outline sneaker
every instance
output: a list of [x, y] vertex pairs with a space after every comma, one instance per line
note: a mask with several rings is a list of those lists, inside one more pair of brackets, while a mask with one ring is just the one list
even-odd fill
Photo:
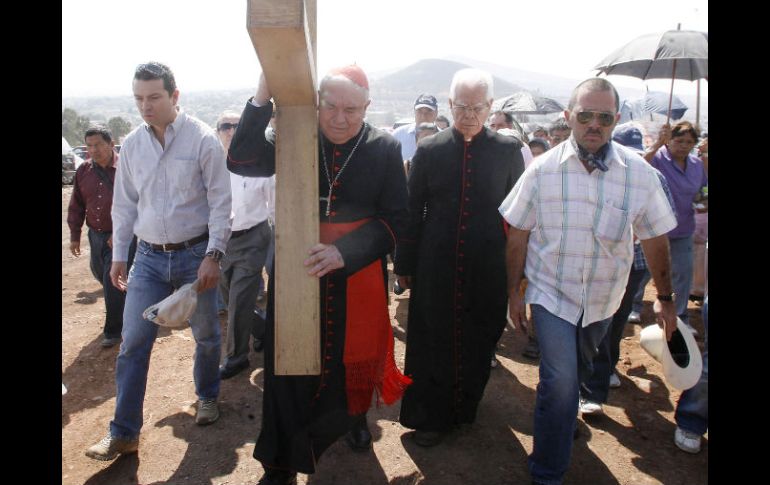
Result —
[[104, 337], [102, 341], [101, 342], [101, 347], [105, 348], [109, 348], [114, 346], [120, 343], [121, 341], [121, 337]]
[[631, 323], [641, 323], [640, 313], [636, 311], [632, 311], [629, 315], [627, 321]]
[[198, 407], [195, 422], [199, 425], [206, 425], [215, 422], [219, 417], [219, 412], [216, 399], [201, 400], [198, 401]]
[[674, 441], [677, 447], [686, 452], [695, 454], [699, 452], [701, 448], [701, 436], [677, 427], [675, 432]]
[[583, 415], [604, 415], [603, 409], [601, 404], [585, 399], [581, 397], [579, 401], [579, 409]]
[[621, 386], [621, 382], [618, 375], [614, 372], [610, 374], [609, 383], [609, 387], [612, 388], [617, 388]]
[[113, 460], [119, 454], [123, 454], [136, 453], [138, 449], [138, 438], [132, 439], [126, 439], [113, 437], [110, 433], [99, 442], [88, 449], [85, 454], [89, 457], [95, 459], [105, 461]]
[[493, 356], [490, 363], [490, 367], [493, 368], [497, 368], [499, 364], [498, 360], [494, 357]]

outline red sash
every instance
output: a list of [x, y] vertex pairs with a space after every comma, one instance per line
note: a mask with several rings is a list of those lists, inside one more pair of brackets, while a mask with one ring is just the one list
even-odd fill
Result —
[[[398, 400], [412, 380], [401, 373], [394, 360], [394, 339], [387, 305], [385, 284], [379, 259], [347, 278], [346, 305], [346, 333], [343, 357], [346, 373], [346, 391], [349, 415], [357, 415], [366, 412], [371, 404], [373, 392], [377, 391], [377, 403], [391, 404]], [[320, 239], [323, 244], [331, 244], [340, 237], [356, 229], [371, 219], [364, 219], [350, 223], [320, 223]]]

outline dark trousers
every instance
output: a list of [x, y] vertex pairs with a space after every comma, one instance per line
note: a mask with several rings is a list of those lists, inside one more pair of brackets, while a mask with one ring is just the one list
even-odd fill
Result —
[[[106, 311], [106, 317], [104, 327], [104, 337], [109, 338], [121, 337], [123, 322], [123, 313], [125, 301], [125, 293], [113, 286], [110, 277], [110, 273], [112, 261], [112, 249], [107, 243], [112, 234], [89, 229], [88, 234], [91, 255], [90, 260], [90, 268], [93, 275], [103, 286]], [[130, 246], [127, 268], [130, 269], [136, 249], [136, 238], [134, 238]]]
[[580, 393], [582, 397], [594, 402], [605, 403], [607, 399], [609, 388], [609, 379], [619, 359], [619, 347], [624, 331], [624, 327], [632, 308], [634, 297], [646, 273], [645, 269], [637, 270], [632, 267], [627, 284], [620, 306], [613, 316], [608, 330], [598, 347], [598, 352], [593, 361], [593, 374], [582, 383]]

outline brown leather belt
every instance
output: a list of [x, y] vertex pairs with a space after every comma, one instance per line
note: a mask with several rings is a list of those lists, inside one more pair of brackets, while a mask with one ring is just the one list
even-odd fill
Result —
[[155, 250], [167, 252], [170, 251], [174, 251], [182, 249], [187, 248], [207, 239], [208, 239], [208, 232], [184, 242], [178, 243], [156, 244], [145, 241], [148, 244]]

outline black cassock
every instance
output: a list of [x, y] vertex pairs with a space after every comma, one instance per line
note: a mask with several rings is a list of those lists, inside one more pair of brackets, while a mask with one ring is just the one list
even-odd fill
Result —
[[[275, 376], [274, 371], [274, 285], [270, 282], [265, 340], [265, 385], [263, 398], [262, 427], [253, 454], [263, 465], [307, 473], [315, 472], [315, 464], [323, 451], [349, 430], [354, 419], [347, 411], [345, 368], [343, 361], [345, 338], [347, 278], [379, 260], [384, 284], [382, 292], [369, 297], [387, 302], [386, 255], [393, 250], [407, 219], [407, 191], [399, 143], [384, 131], [364, 125], [363, 137], [349, 162], [343, 166], [359, 138], [360, 131], [344, 145], [334, 145], [319, 132], [319, 192], [322, 198], [328, 196], [329, 186], [323, 167], [323, 157], [320, 150], [324, 150], [331, 178], [342, 171], [334, 187], [329, 215], [325, 215], [327, 207], [325, 201], [319, 201], [320, 222], [335, 224], [360, 222], [360, 226], [334, 241], [345, 262], [345, 267], [320, 278], [321, 298], [321, 340], [322, 374], [318, 376]], [[272, 111], [272, 103], [259, 108], [247, 103], [229, 150], [227, 165], [232, 172], [246, 176], [271, 176], [275, 171], [275, 155], [274, 136], [264, 136]]]
[[396, 251], [395, 274], [413, 276], [408, 318], [405, 374], [414, 380], [402, 399], [400, 422], [406, 427], [431, 431], [447, 431], [456, 424], [474, 422], [478, 405], [489, 377], [492, 353], [506, 323], [507, 301], [505, 255], [506, 226], [497, 209], [524, 170], [520, 142], [485, 128], [468, 143], [453, 127], [421, 141], [414, 157], [408, 180], [410, 221]]

